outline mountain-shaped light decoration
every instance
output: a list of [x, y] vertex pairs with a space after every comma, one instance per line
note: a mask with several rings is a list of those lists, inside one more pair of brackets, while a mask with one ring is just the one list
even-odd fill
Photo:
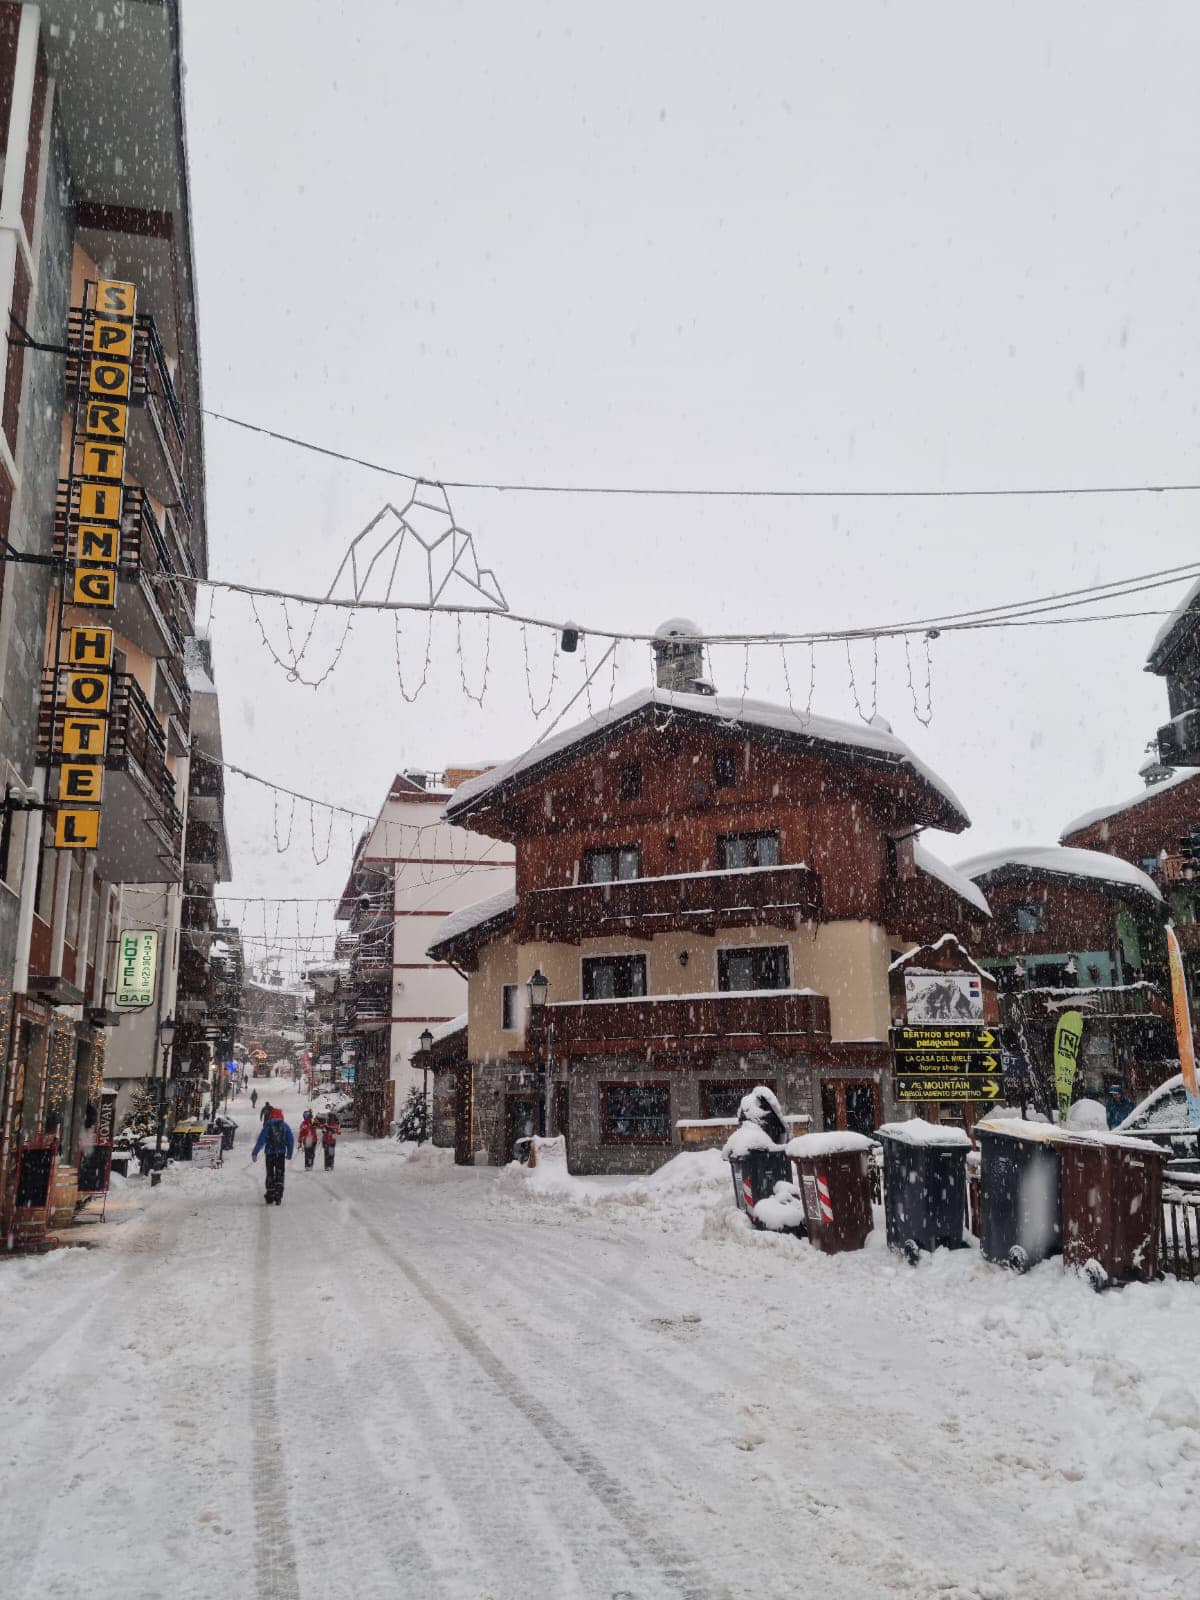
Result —
[[[485, 603], [476, 609], [508, 612], [509, 606], [493, 570], [479, 565], [473, 535], [457, 523], [447, 494], [443, 486], [418, 479], [407, 501], [400, 508], [388, 501], [352, 540], [337, 570], [326, 598], [346, 598], [347, 579], [351, 597], [357, 602], [384, 604], [397, 599], [436, 610], [452, 581], [457, 579]], [[415, 563], [424, 558], [426, 593], [419, 598], [407, 588], [413, 581]]]

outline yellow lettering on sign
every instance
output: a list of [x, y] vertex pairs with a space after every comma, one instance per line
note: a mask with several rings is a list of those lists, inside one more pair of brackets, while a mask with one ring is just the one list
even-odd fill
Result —
[[128, 410], [124, 404], [111, 400], [91, 400], [87, 405], [85, 415], [85, 432], [90, 436], [124, 443], [127, 432]]
[[116, 564], [119, 559], [120, 547], [120, 533], [116, 526], [81, 524], [76, 530], [75, 557], [79, 560]]
[[136, 310], [136, 286], [130, 282], [111, 280], [100, 280], [96, 287], [96, 308], [99, 313], [105, 316], [132, 318]]
[[106, 669], [111, 666], [113, 650], [113, 629], [105, 627], [73, 627], [69, 633], [68, 656], [69, 664], [76, 667], [89, 667], [97, 670]]
[[110, 609], [115, 607], [117, 583], [115, 569], [106, 567], [75, 567], [73, 575], [72, 604]]
[[111, 479], [121, 481], [123, 477], [125, 452], [123, 446], [90, 441], [84, 441], [82, 449], [82, 472], [84, 476]]
[[110, 688], [110, 677], [105, 673], [69, 672], [67, 676], [63, 702], [66, 709], [74, 711], [106, 712], [109, 704]]
[[89, 521], [103, 521], [119, 523], [122, 511], [123, 491], [119, 488], [97, 484], [82, 483], [79, 488], [79, 508], [81, 519]]
[[91, 394], [120, 399], [128, 399], [131, 383], [131, 367], [127, 364], [95, 359], [90, 364], [88, 387]]
[[96, 810], [67, 809], [61, 807], [56, 811], [54, 847], [90, 850], [96, 848], [98, 841], [100, 812]]
[[131, 360], [133, 351], [133, 328], [130, 324], [96, 319], [92, 329], [92, 351], [108, 360]]
[[105, 755], [107, 746], [107, 723], [103, 718], [82, 716], [65, 716], [62, 721], [62, 750], [64, 755], [73, 756], [87, 755], [101, 758]]
[[63, 801], [88, 805], [99, 805], [101, 801], [104, 769], [100, 764], [65, 764], [60, 768], [58, 798]]

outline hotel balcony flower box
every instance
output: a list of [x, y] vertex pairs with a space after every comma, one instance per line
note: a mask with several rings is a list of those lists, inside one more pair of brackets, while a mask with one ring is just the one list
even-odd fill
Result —
[[[97, 866], [101, 876], [115, 882], [137, 883], [179, 881], [183, 820], [176, 805], [174, 778], [167, 765], [167, 737], [138, 681], [129, 673], [113, 674], [108, 721], [104, 787]], [[55, 669], [43, 670], [38, 732], [38, 758], [40, 765], [59, 764], [62, 760], [63, 696], [56, 696]]]
[[802, 864], [679, 874], [532, 890], [520, 897], [517, 910], [517, 939], [522, 942], [575, 942], [601, 934], [624, 932], [647, 938], [658, 932], [681, 928], [697, 932], [762, 924], [788, 929], [820, 916], [821, 888], [818, 873]]
[[806, 989], [715, 992], [680, 996], [653, 996], [625, 999], [555, 1002], [545, 1008], [553, 1029], [552, 1049], [557, 1057], [679, 1051], [690, 1053], [746, 1049], [804, 1051], [830, 1038], [829, 998]]
[[[186, 432], [184, 414], [169, 363], [154, 319], [146, 314], [136, 317], [127, 450], [130, 469], [162, 502], [181, 501], [191, 515], [184, 483]], [[97, 316], [92, 308], [73, 307], [68, 318], [66, 377], [68, 393], [73, 393], [90, 368], [92, 328]]]

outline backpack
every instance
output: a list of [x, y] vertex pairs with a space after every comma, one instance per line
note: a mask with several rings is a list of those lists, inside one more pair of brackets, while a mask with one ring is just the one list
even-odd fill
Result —
[[277, 1154], [285, 1153], [287, 1145], [287, 1130], [285, 1122], [278, 1118], [268, 1122], [267, 1127], [265, 1148], [268, 1153]]

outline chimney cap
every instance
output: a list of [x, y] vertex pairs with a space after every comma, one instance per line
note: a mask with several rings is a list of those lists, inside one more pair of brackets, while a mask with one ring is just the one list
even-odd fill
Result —
[[661, 640], [681, 637], [700, 638], [703, 631], [698, 624], [689, 619], [681, 617], [674, 617], [660, 623], [654, 631], [654, 639]]

